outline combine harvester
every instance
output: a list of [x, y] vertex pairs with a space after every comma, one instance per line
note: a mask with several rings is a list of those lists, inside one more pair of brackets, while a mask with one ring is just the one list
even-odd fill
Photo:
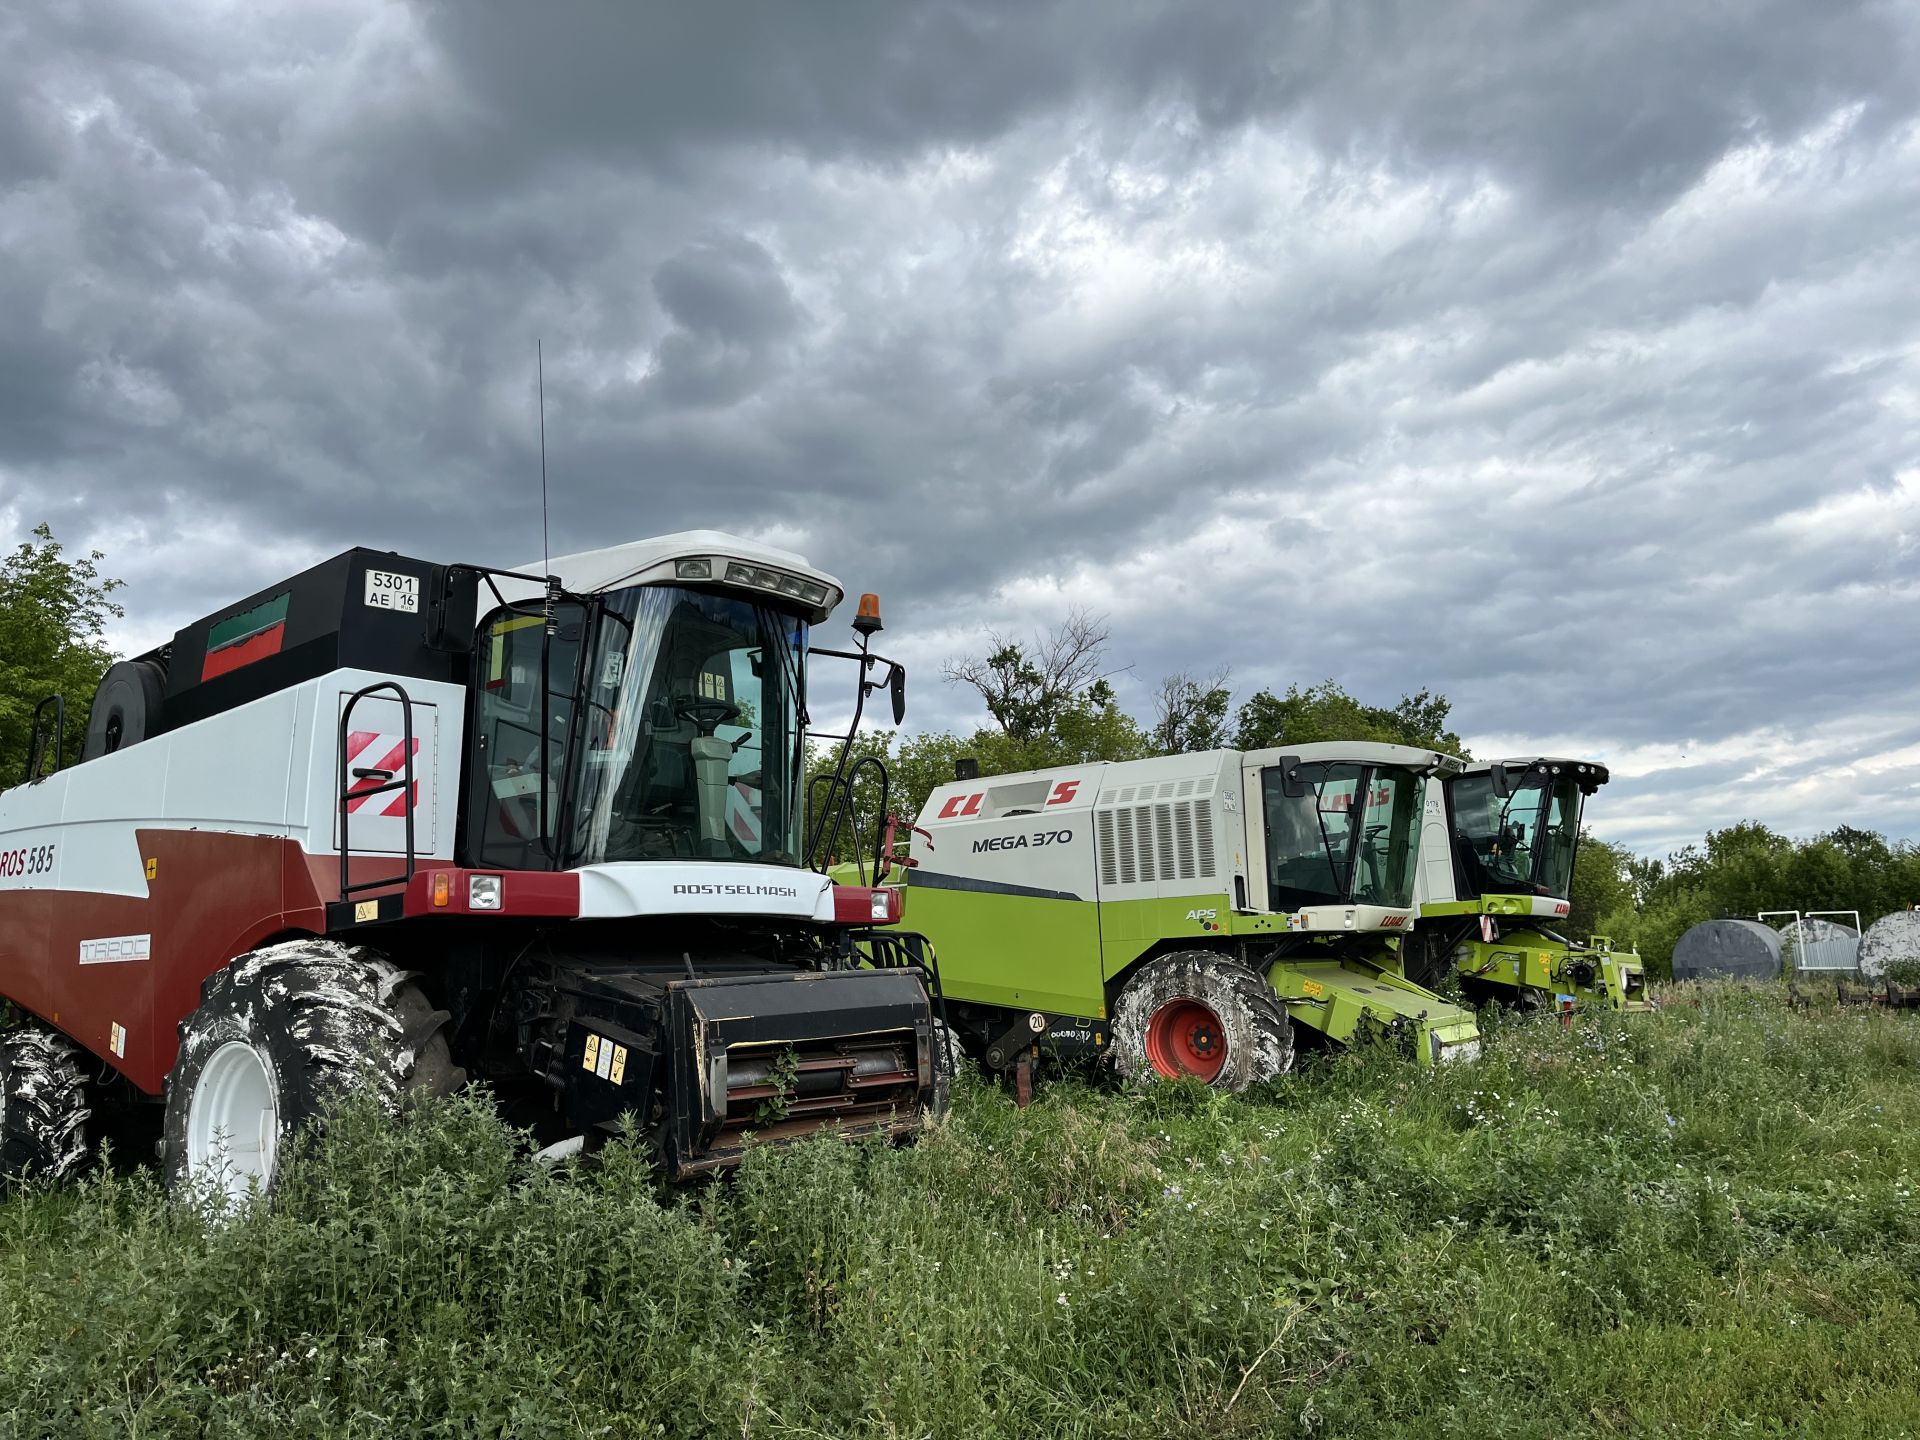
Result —
[[0, 1174], [66, 1175], [89, 1153], [91, 1110], [105, 1100], [164, 1101], [162, 1154], [172, 1186], [237, 1198], [272, 1181], [293, 1137], [335, 1094], [364, 1081], [393, 1103], [483, 1078], [563, 1153], [635, 1116], [669, 1174], [684, 1177], [736, 1163], [748, 1132], [778, 1142], [836, 1123], [844, 1134], [911, 1135], [945, 1094], [928, 981], [876, 927], [899, 919], [897, 890], [840, 887], [804, 866], [802, 790], [810, 653], [855, 661], [860, 702], [885, 685], [900, 716], [904, 672], [868, 650], [878, 602], [862, 600], [855, 651], [810, 651], [809, 633], [843, 598], [840, 584], [796, 555], [714, 532], [690, 532], [558, 559], [544, 577], [353, 550], [184, 628], [167, 647], [110, 668], [94, 700], [79, 764], [60, 769], [61, 703], [44, 705], [27, 782], [0, 794], [0, 993], [27, 1021], [0, 1034]]
[[1424, 1064], [1475, 1055], [1479, 1041], [1473, 1015], [1408, 979], [1378, 937], [1402, 932], [1412, 918], [1416, 860], [1426, 780], [1460, 764], [1432, 751], [1380, 744], [1329, 744], [1245, 753], [1224, 750], [955, 781], [934, 790], [914, 829], [908, 885], [914, 929], [936, 945], [948, 1018], [962, 1047], [1028, 1093], [1034, 1059], [1110, 1056], [1123, 1075], [1138, 1080], [1189, 1075], [1232, 1092], [1283, 1074], [1293, 1063], [1297, 1035], [1342, 1046], [1372, 1039], [1402, 1043]]
[[1496, 1001], [1520, 1009], [1597, 1003], [1617, 1009], [1646, 1009], [1644, 970], [1637, 952], [1615, 950], [1604, 936], [1579, 945], [1550, 928], [1571, 913], [1570, 893], [1584, 800], [1609, 780], [1607, 768], [1594, 762], [1540, 757], [1473, 764], [1429, 787], [1422, 838], [1417, 926], [1400, 946], [1412, 975], [1437, 986], [1450, 971], [1476, 1006]]

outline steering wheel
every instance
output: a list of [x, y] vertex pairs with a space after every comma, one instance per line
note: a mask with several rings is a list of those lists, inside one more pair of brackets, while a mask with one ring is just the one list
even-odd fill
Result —
[[724, 700], [689, 697], [675, 697], [672, 710], [676, 717], [692, 723], [700, 737], [712, 737], [719, 725], [734, 722], [741, 713], [740, 707]]

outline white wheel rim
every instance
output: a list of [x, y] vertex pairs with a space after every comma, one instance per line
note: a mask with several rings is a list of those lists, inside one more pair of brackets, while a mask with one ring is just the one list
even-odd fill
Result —
[[264, 1189], [272, 1177], [277, 1150], [278, 1130], [277, 1086], [269, 1061], [252, 1045], [241, 1040], [222, 1043], [202, 1068], [191, 1102], [187, 1124], [188, 1177], [209, 1192], [210, 1197], [243, 1201], [254, 1188]]

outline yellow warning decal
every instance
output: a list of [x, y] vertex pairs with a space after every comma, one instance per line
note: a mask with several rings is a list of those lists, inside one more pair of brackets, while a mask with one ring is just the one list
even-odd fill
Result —
[[110, 1046], [112, 1053], [117, 1057], [124, 1058], [126, 1048], [127, 1032], [124, 1026], [114, 1022], [111, 1026]]
[[587, 1036], [583, 1061], [583, 1069], [590, 1071], [596, 1071], [598, 1066], [600, 1043], [600, 1036], [591, 1033]]
[[157, 878], [157, 858], [148, 858], [145, 862], [145, 875], [148, 880], [153, 880]]
[[613, 1084], [618, 1085], [623, 1084], [628, 1050], [624, 1045], [615, 1045], [614, 1050], [614, 1056], [609, 1078]]
[[355, 903], [355, 923], [371, 922], [378, 919], [379, 905], [377, 900], [370, 900]]
[[1319, 982], [1309, 979], [1302, 981], [1302, 990], [1305, 995], [1311, 997], [1319, 997], [1325, 994], [1325, 986]]

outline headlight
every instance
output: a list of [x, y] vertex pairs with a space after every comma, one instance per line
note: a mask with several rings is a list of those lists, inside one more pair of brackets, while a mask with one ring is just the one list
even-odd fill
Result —
[[489, 874], [476, 874], [469, 877], [468, 909], [472, 910], [496, 911], [502, 909], [502, 876]]
[[706, 559], [683, 559], [676, 562], [675, 570], [676, 578], [683, 580], [707, 580], [711, 578], [711, 562]]
[[877, 922], [885, 922], [891, 920], [891, 903], [892, 897], [890, 891], [884, 888], [876, 888], [871, 895], [871, 918]]

